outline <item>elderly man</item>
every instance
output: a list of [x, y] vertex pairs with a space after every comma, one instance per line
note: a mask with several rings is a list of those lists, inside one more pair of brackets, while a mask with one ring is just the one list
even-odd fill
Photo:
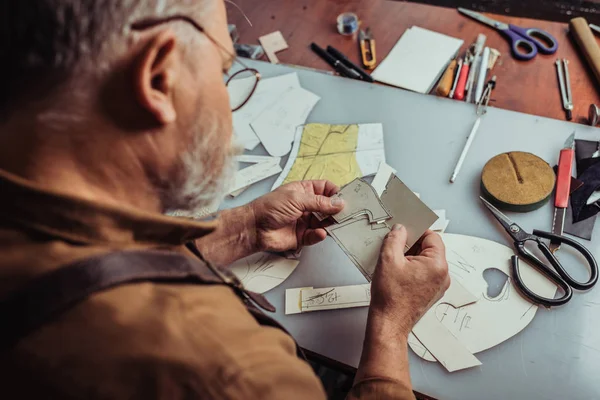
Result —
[[[0, 191], [0, 310], [3, 316], [0, 338], [2, 398], [163, 399], [324, 399], [323, 389], [291, 337], [251, 306], [252, 301], [269, 308], [260, 297], [245, 292], [227, 273], [216, 268], [257, 251], [285, 251], [315, 244], [327, 236], [322, 226], [309, 217], [314, 210], [333, 215], [344, 207], [342, 202], [328, 198], [338, 190], [328, 181], [291, 183], [241, 208], [222, 212], [217, 220], [201, 222], [163, 216], [169, 209], [194, 211], [220, 200], [234, 169], [230, 105], [221, 74], [234, 63], [222, 0], [4, 0], [0, 6], [3, 90], [0, 96]], [[449, 285], [443, 245], [438, 234], [425, 233], [418, 256], [403, 256], [406, 230], [397, 225], [386, 238], [372, 284], [372, 297], [362, 358], [349, 399], [412, 398], [406, 339], [413, 325]], [[180, 273], [166, 256], [178, 266], [194, 265], [186, 279], [165, 273]], [[194, 281], [197, 270], [205, 274]]]

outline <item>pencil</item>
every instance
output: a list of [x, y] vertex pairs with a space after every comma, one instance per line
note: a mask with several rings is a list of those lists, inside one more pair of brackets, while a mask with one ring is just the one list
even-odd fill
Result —
[[481, 116], [478, 116], [473, 126], [469, 135], [468, 135], [466, 143], [462, 151], [458, 161], [450, 178], [450, 183], [454, 183], [458, 175], [463, 164], [470, 147], [476, 135], [481, 120]]

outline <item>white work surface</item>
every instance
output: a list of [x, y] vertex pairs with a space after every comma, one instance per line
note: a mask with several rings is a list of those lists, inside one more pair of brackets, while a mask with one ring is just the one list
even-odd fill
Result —
[[[398, 171], [397, 175], [432, 209], [446, 209], [450, 223], [448, 231], [490, 239], [512, 247], [510, 238], [479, 201], [480, 172], [486, 161], [500, 153], [517, 150], [534, 153], [554, 165], [565, 140], [575, 129], [577, 139], [600, 140], [600, 129], [493, 108], [485, 116], [456, 183], [450, 184], [448, 180], [475, 118], [475, 106], [466, 103], [289, 67], [247, 61], [266, 77], [297, 71], [302, 86], [322, 97], [306, 122], [337, 123], [361, 123], [382, 122], [384, 131], [387, 162]], [[574, 292], [573, 300], [564, 307], [550, 310], [539, 309], [532, 323], [523, 331], [502, 344], [477, 355], [482, 366], [449, 374], [440, 364], [422, 360], [409, 350], [412, 382], [415, 390], [442, 400], [495, 399], [600, 399], [600, 291], [598, 287], [586, 293]], [[302, 347], [354, 367], [359, 364], [368, 309], [362, 308], [284, 315], [284, 292], [286, 288], [312, 286], [316, 288], [365, 283], [365, 279], [332, 239], [327, 238], [324, 242], [303, 250], [300, 265], [284, 283], [265, 295], [277, 308], [275, 318], [291, 332]], [[524, 214], [507, 214], [525, 229], [550, 230], [553, 207], [549, 204], [538, 210]], [[226, 200], [223, 209], [243, 204], [269, 191], [274, 177], [253, 186], [235, 200]], [[594, 232], [594, 242], [582, 241], [600, 261], [600, 233], [598, 223]], [[576, 278], [584, 279], [586, 271], [581, 265], [567, 265]], [[551, 59], [533, 61], [551, 68]], [[512, 85], [498, 76], [498, 85]], [[260, 145], [253, 154], [265, 154]]]

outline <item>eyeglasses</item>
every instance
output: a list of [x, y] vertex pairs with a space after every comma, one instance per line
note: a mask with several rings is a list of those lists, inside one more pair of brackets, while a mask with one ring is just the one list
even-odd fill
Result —
[[189, 23], [197, 30], [205, 35], [220, 49], [228, 56], [232, 64], [236, 62], [240, 64], [242, 68], [231, 75], [225, 83], [229, 90], [231, 81], [244, 81], [243, 90], [236, 90], [236, 95], [232, 105], [232, 113], [246, 105], [255, 91], [261, 78], [259, 71], [244, 64], [239, 58], [223, 45], [217, 41], [209, 34], [193, 19], [184, 15], [173, 15], [162, 18], [147, 18], [131, 24], [131, 29], [139, 31], [151, 28], [160, 25], [174, 21], [183, 21]]

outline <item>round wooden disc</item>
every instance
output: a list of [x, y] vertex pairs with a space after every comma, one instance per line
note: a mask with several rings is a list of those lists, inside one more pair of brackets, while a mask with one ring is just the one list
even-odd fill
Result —
[[484, 197], [499, 208], [510, 211], [523, 212], [535, 210], [544, 205], [551, 195], [555, 184], [555, 174], [552, 168], [542, 159], [530, 153], [516, 151], [497, 155], [487, 162], [483, 169], [481, 179], [481, 187]]

